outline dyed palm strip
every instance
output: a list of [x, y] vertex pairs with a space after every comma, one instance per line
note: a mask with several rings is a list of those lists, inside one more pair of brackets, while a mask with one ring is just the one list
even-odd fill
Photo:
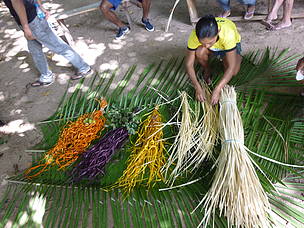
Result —
[[121, 148], [123, 144], [128, 137], [128, 132], [126, 128], [122, 127], [110, 131], [105, 135], [94, 145], [92, 147], [82, 154], [80, 158], [81, 160], [73, 170], [72, 172], [73, 180], [77, 182], [83, 180], [81, 179], [86, 179], [92, 181], [100, 175], [104, 175], [104, 170], [106, 165], [110, 160], [114, 154], [114, 152]]
[[104, 129], [106, 119], [105, 118], [101, 110], [98, 110], [91, 113], [87, 113], [81, 116], [74, 122], [69, 122], [64, 128], [61, 133], [58, 141], [54, 147], [46, 153], [43, 159], [39, 163], [39, 164], [26, 170], [25, 174], [27, 178], [32, 178], [38, 176], [52, 166], [58, 166], [59, 171], [60, 170], [64, 169], [74, 163], [78, 158], [85, 150], [91, 143], [91, 142], [99, 137], [98, 133]]
[[155, 182], [164, 180], [160, 170], [164, 165], [166, 161], [164, 150], [164, 146], [162, 126], [162, 117], [157, 106], [148, 116], [142, 123], [140, 129], [138, 133], [138, 138], [133, 146], [131, 154], [127, 162], [129, 164], [118, 181], [114, 186], [118, 187], [123, 189], [125, 193], [129, 194], [133, 189], [136, 185], [141, 184], [151, 187]]

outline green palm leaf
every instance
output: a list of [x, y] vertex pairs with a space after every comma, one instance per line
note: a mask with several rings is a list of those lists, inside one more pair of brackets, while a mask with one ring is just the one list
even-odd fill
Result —
[[[91, 185], [84, 183], [74, 185], [69, 182], [69, 169], [65, 172], [59, 171], [54, 167], [32, 181], [27, 180], [22, 174], [10, 178], [8, 187], [3, 199], [0, 203], [0, 227], [11, 221], [17, 226], [23, 223], [30, 227], [40, 226], [35, 219], [35, 211], [30, 206], [34, 202], [39, 202], [46, 210], [42, 222], [44, 227], [105, 227], [113, 225], [117, 227], [183, 227], [196, 227], [204, 215], [203, 211], [197, 210], [190, 214], [207, 191], [212, 179], [212, 160], [205, 163], [199, 173], [191, 175], [195, 178], [203, 178], [194, 184], [168, 191], [160, 192], [156, 189], [164, 185], [158, 185], [148, 191], [140, 186], [127, 198], [118, 190], [104, 191], [104, 187], [113, 184], [121, 175], [126, 166], [125, 162], [128, 157], [130, 144], [126, 146], [116, 154], [106, 168], [106, 175], [98, 182]], [[267, 91], [271, 86], [298, 86], [294, 79], [294, 67], [289, 65], [297, 56], [287, 56], [287, 50], [279, 51], [267, 48], [264, 52], [257, 51], [244, 56], [240, 72], [230, 83], [235, 85], [239, 93], [238, 100], [238, 106], [242, 116], [245, 132], [246, 144], [250, 150], [260, 155], [285, 163], [296, 164], [303, 160], [304, 138], [304, 120], [297, 118], [299, 113], [303, 108], [303, 102], [298, 97]], [[116, 71], [97, 74], [91, 79], [82, 80], [74, 87], [74, 91], [69, 97], [67, 91], [55, 114], [47, 120], [39, 123], [45, 138], [32, 152], [33, 164], [37, 163], [47, 150], [51, 148], [56, 142], [61, 129], [67, 121], [72, 120], [85, 113], [90, 112], [99, 108], [96, 100], [105, 97], [109, 103], [108, 109], [115, 106], [125, 110], [137, 109], [145, 113], [152, 109], [155, 105], [164, 103], [178, 96], [180, 90], [184, 90], [193, 93], [183, 66], [184, 61], [173, 57], [172, 59], [148, 66], [141, 72], [136, 72], [136, 66], [132, 67], [120, 78]], [[264, 174], [258, 171], [260, 180], [264, 188], [269, 194], [269, 198], [273, 208], [273, 213], [282, 218], [279, 222], [288, 221], [297, 227], [304, 226], [302, 205], [299, 200], [304, 200], [299, 192], [303, 192], [303, 184], [297, 182], [303, 177], [302, 172], [296, 169], [272, 163], [253, 155], [251, 156], [261, 168]], [[177, 110], [178, 101], [163, 109], [164, 116], [168, 117]], [[216, 227], [227, 227], [226, 219], [216, 214], [213, 221]], [[223, 73], [218, 61], [214, 59], [211, 63], [218, 77], [214, 79], [214, 84]], [[174, 135], [174, 128], [165, 130], [168, 137]], [[275, 184], [276, 192], [263, 174]], [[134, 83], [135, 74], [139, 75]], [[197, 66], [197, 72], [202, 70]], [[186, 180], [180, 179], [181, 184]]]

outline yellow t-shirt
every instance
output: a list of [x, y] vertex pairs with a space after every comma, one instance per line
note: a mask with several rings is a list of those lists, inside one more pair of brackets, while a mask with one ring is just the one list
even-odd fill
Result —
[[[208, 48], [212, 51], [221, 51], [230, 50], [235, 48], [237, 43], [240, 43], [241, 39], [241, 37], [237, 30], [235, 23], [234, 23], [230, 20], [226, 18], [215, 17], [216, 21], [218, 25], [219, 33], [219, 37], [217, 42], [210, 48]], [[188, 40], [188, 49], [193, 50], [197, 49], [203, 43], [200, 43], [196, 34], [196, 30], [193, 30], [190, 35], [189, 39]]]

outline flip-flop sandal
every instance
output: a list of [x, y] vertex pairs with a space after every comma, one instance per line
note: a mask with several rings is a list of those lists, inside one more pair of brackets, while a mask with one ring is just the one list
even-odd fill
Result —
[[52, 83], [53, 85], [54, 80], [53, 80], [50, 82], [42, 82], [38, 80], [30, 84], [32, 87], [46, 87], [51, 85]]
[[253, 18], [254, 14], [255, 11], [249, 12], [246, 11], [245, 16], [244, 14], [244, 19], [247, 20], [249, 20]]
[[286, 25], [280, 26], [275, 25], [272, 27], [267, 28], [267, 30], [273, 31], [277, 31], [282, 29], [289, 28], [293, 25], [291, 23], [290, 25]]
[[261, 25], [262, 23], [265, 27], [266, 25], [266, 28], [271, 28], [275, 26], [271, 23], [272, 21], [273, 20], [269, 20], [271, 21], [263, 19], [262, 21], [261, 19]]
[[231, 11], [229, 11], [229, 12], [226, 16], [222, 16], [226, 13], [224, 12], [218, 15], [218, 17], [226, 18], [230, 16], [231, 15]]

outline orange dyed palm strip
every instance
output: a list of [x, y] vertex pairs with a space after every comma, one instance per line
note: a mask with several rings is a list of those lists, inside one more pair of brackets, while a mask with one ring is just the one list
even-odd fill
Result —
[[[50, 167], [56, 165], [57, 165], [59, 170], [65, 168], [69, 166], [77, 160], [80, 154], [82, 154], [92, 141], [98, 138], [98, 132], [104, 129], [106, 119], [105, 118], [101, 110], [99, 110], [92, 113], [88, 113], [81, 116], [74, 122], [69, 122], [66, 126], [61, 133], [58, 141], [54, 147], [50, 150], [49, 150], [41, 161], [39, 165], [33, 167], [26, 170], [25, 174], [28, 178], [32, 178], [39, 175]], [[36, 173], [29, 176], [30, 173], [40, 167], [44, 167]], [[91, 119], [93, 123], [85, 123], [87, 119]]]

